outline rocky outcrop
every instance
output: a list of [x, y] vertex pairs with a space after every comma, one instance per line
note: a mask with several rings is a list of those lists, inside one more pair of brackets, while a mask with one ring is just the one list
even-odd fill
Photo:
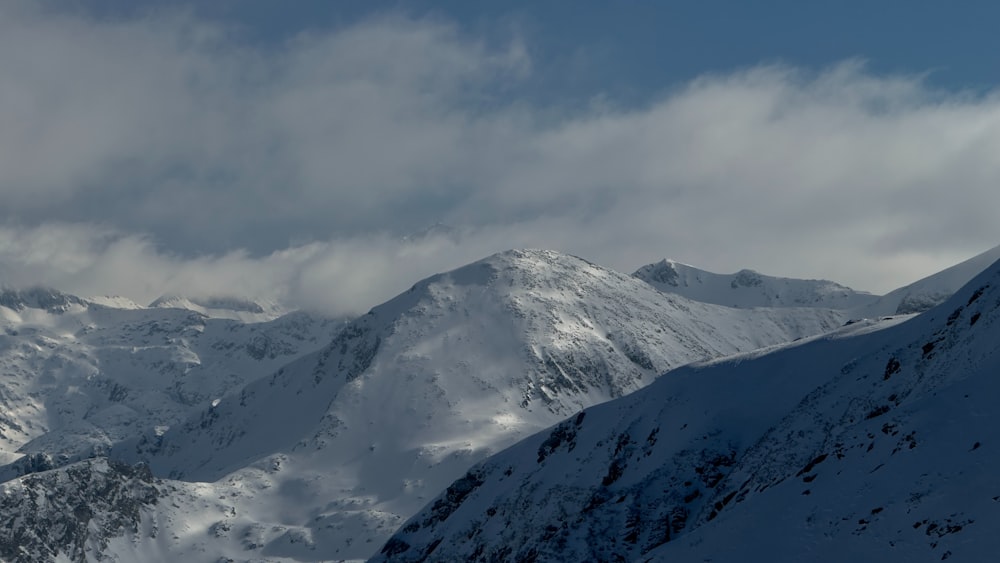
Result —
[[61, 556], [73, 561], [103, 560], [110, 539], [140, 533], [143, 509], [156, 503], [159, 495], [153, 476], [145, 465], [130, 466], [101, 458], [81, 462], [50, 471], [32, 474], [4, 484], [0, 503], [0, 560], [22, 562], [49, 561]]

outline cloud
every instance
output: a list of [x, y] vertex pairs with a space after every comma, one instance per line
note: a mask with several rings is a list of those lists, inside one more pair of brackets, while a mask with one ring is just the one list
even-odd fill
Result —
[[431, 232], [424, 236], [402, 239], [382, 232], [294, 246], [261, 256], [252, 256], [242, 248], [224, 253], [187, 257], [161, 250], [145, 237], [87, 225], [50, 223], [31, 228], [0, 228], [0, 262], [4, 267], [3, 285], [23, 288], [40, 282], [85, 296], [117, 295], [129, 297], [144, 305], [163, 295], [184, 295], [193, 297], [242, 296], [264, 299], [334, 315], [356, 315], [402, 291], [420, 279], [504, 249], [509, 242], [519, 247], [529, 246], [535, 226], [522, 227], [513, 225], [490, 229], [443, 233]]
[[[181, 14], [153, 12], [137, 18], [97, 18], [15, 4], [0, 4], [0, 280], [13, 285], [43, 283], [83, 294], [123, 294], [145, 302], [165, 293], [258, 295], [334, 312], [362, 312], [422, 277], [509, 247], [554, 247], [627, 272], [664, 255], [722, 272], [751, 267], [771, 274], [830, 278], [863, 289], [886, 291], [1000, 243], [1000, 228], [992, 215], [999, 203], [1000, 98], [994, 93], [935, 92], [917, 76], [875, 76], [856, 60], [818, 71], [771, 65], [700, 77], [637, 107], [621, 107], [595, 91], [593, 104], [533, 102], [531, 45], [514, 34], [501, 43], [472, 37], [451, 22], [389, 14], [344, 28], [302, 35], [280, 46], [244, 42], [237, 31]], [[435, 236], [404, 242], [401, 237], [438, 221], [458, 227], [459, 239]]]
[[224, 30], [177, 15], [122, 21], [98, 21], [46, 13], [15, 11], [0, 20], [0, 120], [0, 179], [9, 210], [28, 221], [109, 221], [130, 230], [150, 230], [157, 239], [182, 251], [223, 250], [239, 244], [256, 251], [288, 244], [289, 239], [353, 234], [387, 220], [386, 213], [421, 205], [428, 197], [449, 198], [471, 178], [465, 162], [467, 137], [476, 135], [475, 117], [462, 107], [478, 104], [490, 84], [523, 73], [523, 54], [515, 41], [498, 51], [460, 39], [451, 25], [388, 17], [325, 36], [301, 36], [275, 52], [261, 52], [231, 39]]

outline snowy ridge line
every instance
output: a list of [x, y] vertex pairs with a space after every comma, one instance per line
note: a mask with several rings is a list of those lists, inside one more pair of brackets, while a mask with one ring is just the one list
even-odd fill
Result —
[[[0, 305], [0, 366], [9, 377], [0, 382], [0, 471], [6, 490], [59, 495], [89, 509], [59, 521], [63, 507], [31, 522], [19, 517], [14, 500], [0, 517], [17, 524], [10, 531], [34, 546], [25, 561], [108, 559], [166, 561], [367, 559], [414, 514], [478, 462], [570, 416], [529, 457], [558, 467], [566, 448], [586, 452], [582, 437], [593, 425], [593, 409], [576, 423], [580, 410], [616, 398], [628, 400], [666, 371], [694, 362], [667, 377], [691, 381], [688, 390], [659, 402], [660, 409], [713, 403], [726, 396], [767, 403], [750, 367], [856, 341], [901, 319], [854, 321], [855, 311], [811, 306], [736, 309], [688, 299], [578, 258], [544, 250], [508, 251], [419, 282], [407, 291], [348, 324], [299, 312], [262, 323], [209, 317], [197, 307], [220, 306], [254, 315], [263, 303], [190, 300], [180, 308], [144, 308], [119, 298], [82, 299], [19, 291], [14, 308]], [[707, 455], [710, 462], [692, 482], [725, 480], [734, 470], [739, 439], [719, 444], [726, 423], [705, 428]], [[722, 510], [709, 521], [710, 508], [730, 494], [702, 489], [688, 508], [691, 525], [670, 524], [674, 540], [691, 537], [731, 514]], [[636, 425], [612, 464], [599, 468], [597, 480], [613, 488], [635, 471], [631, 456], [644, 429]], [[803, 449], [756, 479], [814, 460], [824, 447]], [[694, 377], [727, 369], [742, 374], [729, 386], [695, 384]], [[820, 375], [811, 367], [776, 387], [784, 397]], [[991, 327], [986, 312], [967, 308], [952, 321], [952, 329], [966, 322]], [[626, 534], [644, 545], [656, 537], [641, 517]], [[41, 527], [72, 529], [72, 542], [56, 545]], [[753, 415], [737, 402], [727, 411], [748, 428]], [[756, 436], [760, 452], [785, 451], [763, 447], [782, 434]], [[882, 407], [851, 395], [866, 415]], [[134, 504], [140, 516], [119, 521], [116, 514]], [[856, 354], [839, 365], [850, 374], [860, 363]], [[94, 490], [120, 491], [102, 503]], [[930, 353], [937, 356], [950, 347], [942, 339]], [[671, 433], [661, 430], [652, 439], [661, 443]], [[766, 373], [779, 373], [784, 366], [770, 363]], [[604, 440], [618, 447], [619, 433]], [[652, 444], [649, 457], [664, 458]]]
[[943, 304], [919, 316], [875, 332], [865, 327], [856, 332], [817, 338], [737, 361], [719, 361], [679, 368], [634, 394], [585, 410], [475, 466], [413, 517], [385, 544], [373, 561], [459, 560], [478, 561], [605, 560], [638, 561], [715, 560], [828, 561], [890, 559], [900, 560], [987, 559], [1000, 548], [998, 494], [993, 468], [1000, 459], [1000, 409], [993, 399], [1000, 390], [995, 374], [1000, 370], [1000, 264], [994, 264]]
[[857, 291], [828, 280], [807, 280], [769, 276], [745, 269], [733, 274], [717, 274], [675, 261], [665, 259], [659, 262], [641, 267], [633, 275], [661, 291], [678, 294], [693, 300], [740, 308], [765, 307], [817, 307], [835, 309], [855, 309], [875, 302], [879, 296]]
[[855, 290], [827, 280], [807, 280], [769, 276], [745, 269], [733, 274], [717, 274], [668, 259], [641, 267], [633, 275], [661, 291], [681, 295], [698, 301], [742, 308], [763, 307], [822, 307], [848, 311], [853, 319], [912, 314], [926, 311], [944, 301], [1000, 257], [1000, 245], [956, 265], [880, 296]]
[[[148, 432], [138, 440], [124, 441], [112, 451], [126, 461], [147, 461], [157, 476], [190, 481], [242, 481], [262, 484], [247, 502], [259, 507], [280, 505], [282, 516], [262, 514], [260, 522], [277, 531], [261, 538], [263, 547], [274, 557], [367, 558], [406, 518], [476, 462], [582, 408], [630, 393], [653, 381], [662, 372], [688, 362], [752, 349], [830, 330], [846, 322], [844, 313], [818, 308], [741, 310], [705, 304], [658, 292], [641, 281], [574, 257], [539, 249], [503, 252], [453, 271], [431, 277], [351, 323], [328, 346], [254, 382], [160, 434]], [[308, 492], [292, 506], [279, 492], [293, 486]], [[301, 539], [289, 543], [289, 533]]]

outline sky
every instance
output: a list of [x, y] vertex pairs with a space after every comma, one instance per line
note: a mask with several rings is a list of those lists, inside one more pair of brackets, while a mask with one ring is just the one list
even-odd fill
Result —
[[666, 257], [725, 274], [747, 267], [772, 275], [829, 279], [880, 294], [1000, 245], [1000, 158], [1000, 37], [992, 30], [1000, 9], [986, 2], [769, 2], [766, 9], [737, 1], [572, 3], [512, 1], [503, 3], [219, 0], [215, 2], [88, 0], [35, 2], [0, 0], [0, 285], [44, 284], [81, 295], [124, 295], [144, 304], [164, 294], [261, 298], [336, 314], [359, 314], [428, 276], [512, 247], [554, 248], [624, 272]]

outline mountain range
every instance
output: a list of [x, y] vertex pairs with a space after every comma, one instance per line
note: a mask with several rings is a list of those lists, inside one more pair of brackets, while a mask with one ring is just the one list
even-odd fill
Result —
[[665, 292], [679, 295], [698, 301], [740, 308], [765, 307], [820, 307], [847, 311], [853, 318], [861, 318], [920, 313], [945, 301], [961, 286], [1000, 258], [1000, 245], [956, 265], [880, 296], [858, 291], [828, 280], [806, 280], [769, 276], [747, 269], [731, 274], [718, 274], [667, 259], [641, 267], [632, 275]]
[[806, 280], [769, 276], [747, 269], [731, 274], [717, 274], [675, 261], [665, 259], [657, 263], [646, 265], [634, 272], [633, 276], [646, 282], [662, 292], [680, 295], [698, 301], [739, 308], [768, 307], [812, 307], [845, 310], [857, 309], [875, 303], [879, 297], [870, 293], [860, 292], [834, 282], [825, 280]]
[[[827, 331], [845, 322], [836, 311], [813, 309], [738, 310], [695, 302], [658, 292], [641, 281], [570, 256], [544, 251], [510, 251], [418, 283], [408, 291], [347, 325], [328, 346], [250, 385], [162, 433], [149, 433], [134, 441], [123, 441], [114, 453], [116, 458], [149, 463], [155, 475], [185, 480], [214, 482], [223, 479], [251, 482], [259, 469], [282, 468], [268, 473], [268, 488], [255, 494], [255, 502], [282, 509], [283, 519], [267, 523], [274, 536], [263, 537], [269, 555], [278, 557], [361, 558], [370, 554], [391, 530], [476, 461], [587, 406], [627, 394], [651, 382], [660, 373], [690, 361], [749, 350]], [[230, 525], [238, 530], [260, 522], [236, 518]], [[292, 506], [282, 490], [299, 489]]]
[[950, 298], [926, 313], [884, 328], [867, 321], [763, 353], [758, 351], [676, 369], [634, 394], [585, 410], [470, 469], [401, 528], [374, 560], [573, 561], [797, 561], [990, 559], [1000, 545], [992, 532], [1000, 520], [1000, 484], [995, 477], [1000, 409], [995, 404], [1000, 354], [995, 330], [1000, 317], [1000, 264], [993, 265]]
[[[492, 460], [469, 473], [469, 468], [488, 457], [535, 447], [538, 459], [557, 455], [566, 441], [558, 432], [580, 433], [576, 418], [612, 421], [590, 413], [652, 393], [670, 379], [702, 380], [687, 373], [739, 372], [737, 367], [786, 354], [812, 355], [815, 347], [860, 341], [900, 322], [905, 296], [949, 293], [978, 272], [971, 261], [909, 288], [887, 314], [890, 301], [829, 282], [773, 278], [748, 271], [725, 277], [664, 260], [626, 276], [575, 257], [547, 251], [508, 251], [424, 281], [351, 322], [299, 312], [277, 317], [281, 308], [242, 299], [166, 297], [145, 308], [119, 298], [83, 299], [41, 288], [0, 293], [0, 363], [3, 367], [0, 477], [5, 481], [0, 513], [9, 530], [0, 540], [0, 558], [33, 561], [63, 557], [73, 560], [305, 560], [362, 559], [374, 554], [409, 517], [447, 501], [464, 511], [470, 474], [489, 482]], [[382, 557], [405, 558], [422, 553], [439, 537], [453, 537], [448, 521], [424, 512], [381, 549]], [[740, 381], [762, 380], [760, 389], [719, 386], [708, 376], [691, 405], [715, 395], [767, 405], [767, 369], [740, 375]], [[609, 540], [607, 553], [652, 554], [667, 544], [622, 550]], [[435, 551], [438, 561], [459, 555], [464, 543], [448, 540], [455, 552]], [[702, 528], [692, 521], [673, 535], [693, 538]], [[549, 517], [541, 511], [523, 516], [526, 527]], [[722, 357], [721, 364], [687, 368], [682, 365]], [[543, 457], [536, 440], [554, 444]], [[608, 460], [583, 447], [597, 465]], [[651, 546], [650, 532], [643, 527], [641, 544]], [[704, 502], [713, 494], [705, 485], [698, 491]], [[503, 537], [483, 546], [513, 545]], [[434, 525], [410, 529], [430, 517]], [[825, 351], [813, 360], [826, 367]], [[579, 465], [542, 461], [547, 466]]]

